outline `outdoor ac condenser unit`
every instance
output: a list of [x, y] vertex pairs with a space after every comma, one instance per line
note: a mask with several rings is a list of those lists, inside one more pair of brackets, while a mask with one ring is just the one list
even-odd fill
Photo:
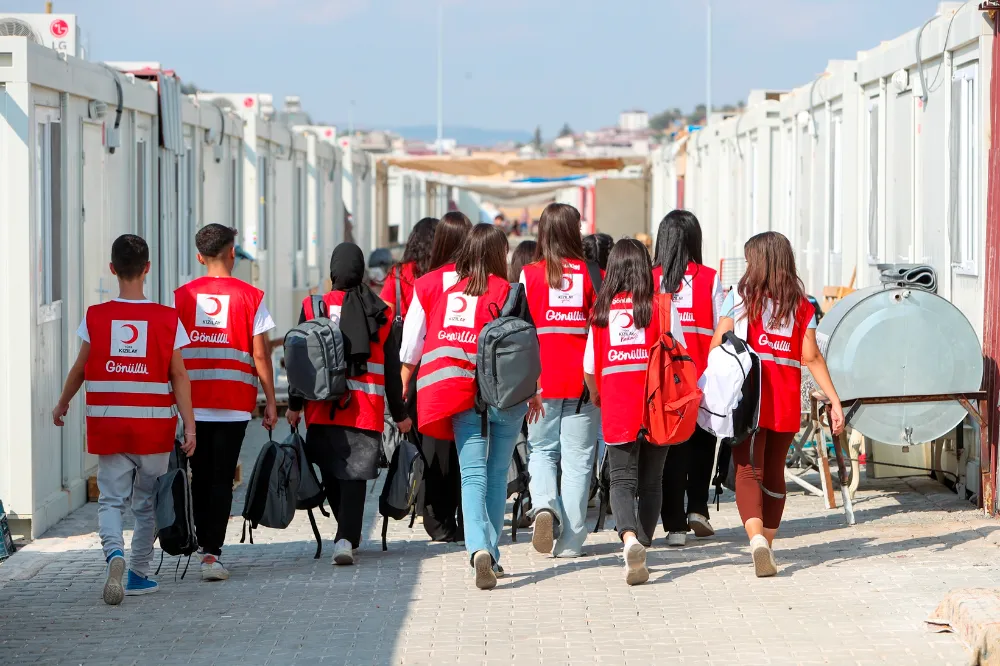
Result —
[[74, 57], [85, 58], [80, 37], [80, 31], [75, 14], [5, 14], [0, 11], [0, 36], [25, 37], [35, 43]]

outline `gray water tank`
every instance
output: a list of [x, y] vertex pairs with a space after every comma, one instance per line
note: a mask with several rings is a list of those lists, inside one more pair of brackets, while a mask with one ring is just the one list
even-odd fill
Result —
[[[853, 398], [922, 395], [979, 391], [984, 369], [980, 342], [971, 324], [953, 304], [935, 294], [915, 288], [882, 285], [856, 291], [842, 298], [820, 322], [817, 331], [817, 341], [826, 358], [832, 380], [843, 403]], [[867, 437], [886, 443], [903, 445], [932, 441], [948, 433], [965, 418], [967, 411], [956, 402], [939, 402], [862, 406], [851, 420], [851, 425]]]

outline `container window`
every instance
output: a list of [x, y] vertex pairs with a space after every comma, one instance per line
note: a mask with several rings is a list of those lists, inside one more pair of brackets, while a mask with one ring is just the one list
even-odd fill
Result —
[[49, 305], [61, 300], [62, 273], [62, 142], [60, 122], [50, 117], [36, 125], [36, 198], [39, 238], [41, 248], [38, 285], [39, 305]]
[[877, 96], [870, 99], [866, 123], [865, 164], [868, 187], [868, 228], [867, 249], [869, 260], [874, 262], [879, 260], [880, 254], [879, 240], [881, 235], [879, 210], [879, 99]]
[[952, 84], [952, 100], [950, 158], [952, 171], [949, 221], [951, 242], [952, 262], [960, 273], [977, 275], [978, 237], [981, 222], [979, 201], [980, 181], [980, 146], [978, 112], [977, 62], [956, 70]]

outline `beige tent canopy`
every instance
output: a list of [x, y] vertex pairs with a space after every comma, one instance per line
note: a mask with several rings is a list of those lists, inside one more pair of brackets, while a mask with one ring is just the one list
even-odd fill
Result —
[[575, 158], [505, 159], [437, 157], [423, 157], [419, 158], [391, 158], [385, 161], [390, 165], [412, 170], [445, 174], [455, 176], [487, 177], [508, 174], [515, 174], [522, 177], [543, 178], [557, 178], [606, 171], [617, 171], [632, 163], [642, 163], [643, 159], [599, 158]]

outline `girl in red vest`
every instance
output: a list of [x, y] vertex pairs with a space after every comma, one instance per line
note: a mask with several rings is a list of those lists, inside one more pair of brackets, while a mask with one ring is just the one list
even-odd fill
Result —
[[616, 244], [610, 253], [605, 282], [595, 301], [583, 364], [584, 376], [593, 400], [601, 409], [601, 427], [606, 444], [610, 475], [610, 501], [618, 533], [624, 544], [626, 582], [631, 586], [648, 581], [645, 547], [650, 544], [661, 506], [662, 475], [668, 450], [675, 448], [651, 444], [642, 433], [646, 371], [649, 359], [649, 348], [659, 339], [662, 326], [666, 325], [682, 339], [679, 321], [672, 322], [657, 302], [648, 252], [638, 240], [624, 238]]
[[[672, 301], [681, 321], [688, 351], [700, 376], [705, 370], [713, 333], [718, 324], [723, 298], [723, 294], [717, 271], [702, 264], [702, 232], [697, 218], [688, 211], [674, 210], [660, 222], [657, 236], [653, 278], [659, 293], [672, 294]], [[663, 477], [663, 503], [661, 514], [668, 546], [684, 546], [689, 528], [699, 537], [713, 536], [714, 530], [709, 522], [708, 495], [715, 461], [717, 440], [714, 435], [698, 427], [687, 442], [671, 447]], [[685, 511], [685, 493], [687, 497], [687, 507]]]
[[802, 283], [797, 275], [793, 251], [787, 237], [769, 230], [753, 237], [745, 243], [746, 271], [736, 290], [728, 295], [722, 309], [723, 315], [712, 341], [712, 348], [721, 345], [723, 334], [735, 330], [759, 355], [761, 363], [760, 429], [752, 440], [753, 460], [751, 465], [749, 441], [735, 448], [732, 453], [736, 469], [736, 502], [749, 539], [756, 575], [761, 577], [773, 576], [778, 571], [771, 548], [783, 514], [785, 486], [784, 470], [787, 451], [800, 426], [801, 394], [801, 364], [805, 364], [830, 402], [829, 411], [834, 433], [838, 433], [844, 428], [844, 419], [840, 401], [816, 342], [814, 308], [806, 299]]
[[[319, 468], [330, 506], [337, 523], [333, 559], [334, 564], [345, 565], [354, 563], [354, 551], [360, 546], [367, 480], [376, 479], [386, 405], [401, 432], [408, 432], [411, 425], [403, 402], [397, 342], [391, 334], [392, 310], [364, 283], [365, 265], [362, 249], [352, 243], [342, 243], [334, 249], [330, 264], [332, 291], [322, 296], [328, 316], [339, 323], [347, 356], [348, 397], [335, 407], [329, 402], [304, 401], [298, 396], [290, 395], [287, 419], [293, 427], [297, 426], [304, 404], [307, 429], [305, 449], [308, 459]], [[305, 298], [299, 323], [320, 316], [313, 310], [311, 298]]]
[[504, 410], [488, 408], [488, 436], [483, 436], [483, 418], [474, 408], [477, 389], [475, 374], [478, 337], [484, 326], [492, 320], [505, 302], [510, 286], [506, 279], [508, 243], [502, 231], [491, 225], [478, 225], [472, 230], [456, 264], [458, 282], [444, 293], [427, 315], [427, 336], [419, 349], [420, 365], [417, 382], [418, 428], [423, 435], [456, 442], [461, 470], [465, 544], [475, 571], [475, 585], [481, 589], [492, 589], [501, 570], [498, 544], [503, 525], [507, 491], [507, 472], [523, 419], [528, 415], [529, 423], [541, 413], [541, 401], [537, 395], [527, 404]]
[[[427, 316], [443, 293], [458, 280], [454, 262], [472, 226], [471, 221], [463, 213], [455, 211], [446, 214], [436, 226], [429, 253], [425, 258], [430, 269], [415, 281], [404, 324], [400, 356], [403, 363], [415, 367], [419, 362], [418, 345], [421, 349], [426, 335]], [[463, 540], [463, 525], [461, 505], [461, 480], [457, 450], [451, 437], [443, 439], [421, 433], [419, 439], [421, 448], [428, 465], [425, 471], [422, 513], [424, 529], [433, 541], [448, 542], [459, 542]], [[403, 367], [403, 386], [411, 418], [416, 418], [416, 375]]]
[[[391, 268], [384, 283], [380, 296], [384, 302], [392, 306], [396, 315], [405, 318], [413, 292], [415, 280], [432, 269], [431, 258], [431, 251], [438, 219], [428, 217], [420, 220], [413, 228], [404, 250], [402, 261]], [[396, 304], [396, 287], [398, 281], [400, 289], [400, 302]]]
[[585, 522], [599, 418], [594, 403], [579, 404], [584, 382], [582, 364], [587, 335], [587, 324], [595, 296], [586, 264], [580, 232], [581, 217], [578, 210], [566, 204], [549, 204], [542, 213], [539, 224], [537, 261], [524, 267], [520, 281], [525, 285], [530, 313], [537, 329], [541, 354], [540, 393], [544, 407], [541, 419], [529, 426], [529, 466], [532, 513], [535, 523], [532, 543], [537, 551], [560, 557], [580, 557], [587, 532]]

